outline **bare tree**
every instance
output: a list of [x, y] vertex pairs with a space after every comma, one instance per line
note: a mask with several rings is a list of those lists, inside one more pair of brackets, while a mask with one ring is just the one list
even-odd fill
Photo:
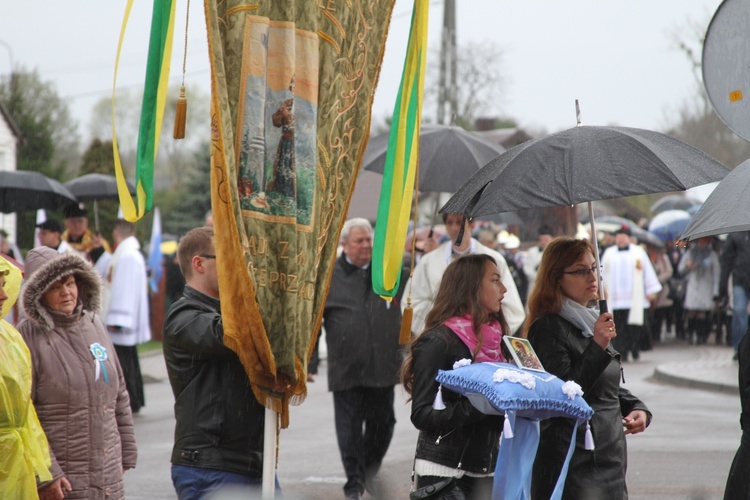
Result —
[[[210, 134], [209, 96], [196, 87], [188, 87], [186, 91], [188, 102], [188, 109], [186, 125], [186, 139], [173, 140], [173, 131], [176, 102], [179, 92], [179, 84], [169, 88], [159, 146], [159, 150], [155, 167], [155, 183], [160, 184], [166, 183], [172, 188], [180, 186], [184, 180], [184, 170], [196, 155], [199, 149], [204, 147]], [[129, 174], [133, 174], [136, 157], [138, 134], [141, 112], [142, 92], [119, 92], [116, 99], [115, 112], [118, 146], [123, 166]], [[104, 98], [97, 103], [92, 113], [90, 128], [92, 137], [107, 140], [112, 140], [112, 98]]]
[[[496, 43], [487, 41], [483, 42], [470, 42], [458, 47], [457, 67], [459, 84], [457, 88], [457, 116], [449, 120], [454, 124], [469, 130], [473, 129], [475, 119], [481, 116], [497, 116], [501, 114], [502, 106], [501, 92], [506, 81], [502, 69], [502, 50]], [[437, 103], [439, 94], [439, 77], [438, 72], [440, 55], [438, 50], [430, 50], [425, 87], [425, 116], [436, 116]]]

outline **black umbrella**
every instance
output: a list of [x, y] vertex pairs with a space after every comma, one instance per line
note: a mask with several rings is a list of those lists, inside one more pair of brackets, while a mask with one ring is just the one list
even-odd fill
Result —
[[[117, 182], [115, 176], [98, 173], [89, 173], [65, 183], [65, 185], [76, 197], [80, 202], [93, 201], [94, 203], [95, 225], [96, 231], [99, 231], [99, 221], [97, 200], [106, 199], [114, 199], [118, 198]], [[135, 187], [128, 181], [126, 181], [130, 194], [135, 195]]]
[[747, 193], [750, 189], [750, 160], [746, 160], [729, 173], [716, 187], [693, 217], [685, 230], [680, 237], [683, 240], [693, 240], [701, 237], [750, 230], [750, 198]]
[[[419, 152], [419, 190], [425, 192], [454, 192], [472, 175], [488, 162], [503, 152], [504, 148], [460, 127], [430, 124], [423, 124], [420, 129]], [[362, 169], [383, 174], [390, 133], [384, 133], [370, 139], [363, 157]]]
[[673, 194], [664, 196], [657, 201], [650, 207], [650, 211], [655, 215], [656, 215], [667, 210], [684, 210], [686, 211], [690, 208], [701, 203], [702, 202], [684, 194]]
[[441, 209], [442, 213], [456, 213], [471, 217], [517, 210], [589, 203], [592, 225], [591, 235], [596, 235], [593, 219], [592, 201], [652, 193], [677, 191], [719, 180], [730, 171], [727, 167], [696, 148], [666, 135], [647, 130], [619, 127], [579, 126], [574, 128], [521, 144], [507, 151], [493, 160], [471, 177]]
[[55, 209], [77, 201], [75, 196], [59, 182], [35, 171], [0, 171], [0, 212], [7, 213], [40, 209]]

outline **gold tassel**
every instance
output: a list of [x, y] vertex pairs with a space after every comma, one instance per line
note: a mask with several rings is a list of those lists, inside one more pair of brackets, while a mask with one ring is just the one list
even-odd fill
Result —
[[176, 104], [176, 108], [174, 126], [174, 131], [173, 135], [174, 139], [184, 139], [185, 135], [185, 131], [187, 108], [187, 104], [184, 83], [181, 87], [179, 96]]
[[403, 312], [399, 340], [399, 344], [402, 345], [408, 344], [411, 340], [411, 331], [413, 311], [410, 304], [405, 307]]

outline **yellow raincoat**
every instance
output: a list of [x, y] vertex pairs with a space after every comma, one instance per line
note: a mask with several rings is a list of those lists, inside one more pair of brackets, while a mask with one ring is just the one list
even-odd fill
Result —
[[[12, 499], [38, 499], [36, 477], [43, 481], [53, 480], [49, 470], [51, 462], [47, 440], [31, 400], [32, 377], [30, 352], [21, 336], [11, 324], [0, 318], [0, 488], [3, 498]], [[2, 306], [1, 318], [6, 316], [18, 297], [22, 276], [20, 270], [0, 256], [0, 276], [4, 275], [6, 282], [4, 288], [8, 298]]]

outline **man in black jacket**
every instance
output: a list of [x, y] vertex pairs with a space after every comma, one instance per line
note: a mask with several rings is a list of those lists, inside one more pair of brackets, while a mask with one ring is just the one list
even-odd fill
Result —
[[264, 407], [256, 401], [248, 378], [236, 353], [224, 345], [213, 228], [201, 227], [188, 232], [180, 241], [178, 249], [179, 266], [187, 282], [182, 297], [171, 306], [165, 319], [163, 348], [170, 382], [175, 398], [175, 441], [171, 458], [173, 483], [180, 500], [202, 498], [206, 493], [224, 489], [249, 489], [259, 493], [262, 485]]
[[[345, 222], [339, 239], [344, 251], [335, 264], [324, 312], [324, 325], [328, 350], [328, 386], [333, 395], [336, 432], [341, 456], [347, 479], [344, 489], [346, 499], [359, 499], [366, 488], [376, 497], [388, 498], [374, 483], [374, 479], [389, 446], [395, 425], [394, 405], [394, 392], [402, 359], [399, 337], [401, 317], [400, 299], [402, 288], [391, 303], [387, 302], [373, 291], [371, 278], [372, 228], [367, 219], [355, 218]], [[408, 277], [402, 275], [400, 283], [403, 288]]]
[[729, 234], [725, 242], [720, 256], [721, 272], [719, 295], [720, 300], [725, 302], [728, 295], [728, 281], [730, 274], [732, 278], [732, 297], [733, 301], [732, 308], [733, 312], [732, 321], [732, 341], [735, 353], [735, 359], [737, 359], [738, 346], [748, 327], [748, 315], [747, 311], [750, 289], [750, 231], [743, 231]]

